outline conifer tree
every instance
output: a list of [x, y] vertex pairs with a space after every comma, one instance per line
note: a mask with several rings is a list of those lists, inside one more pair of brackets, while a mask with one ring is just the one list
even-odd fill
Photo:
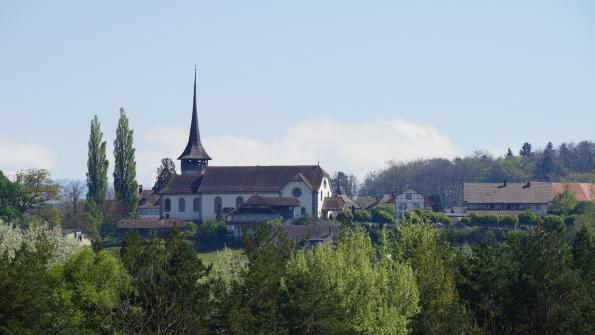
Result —
[[87, 198], [88, 202], [93, 202], [90, 207], [102, 207], [106, 197], [108, 178], [107, 179], [108, 162], [106, 155], [106, 143], [103, 139], [103, 134], [100, 127], [100, 122], [96, 114], [91, 122], [90, 129], [90, 135], [88, 145], [87, 180], [87, 190], [88, 188]]
[[126, 208], [129, 217], [134, 217], [137, 213], [138, 202], [139, 198], [138, 191], [138, 185], [136, 181], [136, 171], [135, 150], [133, 146], [133, 131], [129, 128], [128, 119], [122, 107], [120, 109], [120, 115], [116, 132], [116, 138], [114, 141], [114, 190], [116, 199], [122, 201]]
[[176, 174], [175, 163], [169, 158], [164, 158], [161, 161], [161, 165], [157, 169], [157, 178], [155, 184], [153, 188], [154, 190], [158, 191], [165, 187], [171, 177]]

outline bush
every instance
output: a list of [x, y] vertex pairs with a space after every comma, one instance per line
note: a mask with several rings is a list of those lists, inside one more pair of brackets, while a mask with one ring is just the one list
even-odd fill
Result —
[[500, 220], [500, 223], [504, 225], [508, 225], [513, 226], [517, 225], [519, 222], [519, 220], [518, 216], [514, 215], [510, 216], [502, 216]]
[[371, 218], [372, 222], [386, 224], [395, 222], [395, 217], [394, 210], [392, 210], [392, 206], [389, 206], [381, 205], [372, 209], [371, 214]]
[[536, 223], [538, 219], [538, 217], [536, 213], [532, 211], [526, 211], [518, 215], [519, 224], [526, 225], [531, 225]]
[[366, 210], [356, 210], [354, 216], [354, 220], [357, 222], [370, 222], [370, 221], [372, 217], [370, 213]]
[[338, 213], [337, 212], [336, 219], [340, 222], [346, 224], [346, 223], [350, 223], [352, 222], [354, 217], [352, 212], [348, 210], [343, 210]]
[[194, 233], [194, 238], [199, 241], [203, 241], [215, 239], [220, 239], [225, 238], [226, 234], [226, 229], [225, 225], [222, 221], [210, 220], [206, 220], [197, 225], [195, 235]]

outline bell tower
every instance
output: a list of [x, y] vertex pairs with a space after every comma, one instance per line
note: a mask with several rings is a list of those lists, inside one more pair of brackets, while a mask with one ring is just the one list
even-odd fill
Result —
[[182, 154], [178, 158], [181, 162], [181, 174], [196, 174], [203, 175], [208, 165], [208, 161], [212, 159], [207, 153], [201, 142], [198, 124], [196, 94], [196, 69], [195, 67], [194, 82], [194, 87], [193, 106], [191, 124], [188, 142]]

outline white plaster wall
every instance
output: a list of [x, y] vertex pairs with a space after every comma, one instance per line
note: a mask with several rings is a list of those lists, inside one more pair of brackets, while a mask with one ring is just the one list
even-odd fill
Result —
[[333, 195], [333, 191], [331, 189], [330, 179], [326, 177], [324, 177], [319, 188], [319, 190], [317, 194], [318, 200], [318, 204], [317, 202], [318, 207], [317, 209], [318, 213], [318, 217], [322, 217], [322, 208], [323, 202], [325, 197], [329, 197]]
[[[193, 212], [193, 198], [201, 196], [194, 194], [192, 195], [167, 195], [163, 197], [164, 211], [164, 218], [168, 213], [170, 218], [175, 218], [183, 220], [200, 220], [200, 212]], [[180, 198], [184, 198], [186, 203], [184, 212], [179, 211], [178, 203]], [[166, 213], [165, 209], [165, 199], [169, 198], [171, 201], [171, 211]]]
[[292, 190], [296, 187], [301, 188], [302, 192], [301, 196], [297, 198], [300, 202], [300, 206], [294, 209], [294, 217], [301, 217], [301, 208], [304, 207], [306, 208], [306, 214], [312, 216], [317, 214], [312, 212], [312, 190], [302, 181], [289, 181], [281, 190], [281, 197], [293, 197]]

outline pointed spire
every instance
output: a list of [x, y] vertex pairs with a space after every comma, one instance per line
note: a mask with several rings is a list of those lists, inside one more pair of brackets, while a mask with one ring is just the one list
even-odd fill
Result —
[[193, 104], [191, 124], [188, 142], [186, 147], [183, 153], [177, 158], [182, 160], [186, 159], [203, 160], [211, 160], [211, 158], [206, 152], [201, 142], [198, 124], [197, 110], [196, 91], [196, 66], [195, 66], [193, 94]]
[[341, 182], [341, 174], [338, 174], [337, 177], [337, 187], [335, 191], [336, 196], [338, 196], [342, 195]]

